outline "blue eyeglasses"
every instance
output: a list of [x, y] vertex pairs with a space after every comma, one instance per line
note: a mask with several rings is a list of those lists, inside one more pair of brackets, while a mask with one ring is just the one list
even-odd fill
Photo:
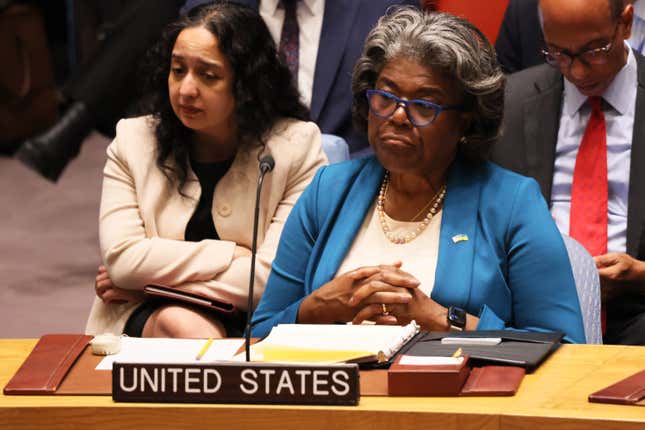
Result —
[[416, 127], [423, 127], [431, 125], [442, 111], [447, 110], [460, 110], [463, 106], [443, 106], [428, 101], [415, 99], [411, 100], [405, 100], [385, 91], [371, 89], [366, 91], [370, 111], [377, 116], [383, 118], [390, 118], [398, 108], [399, 106], [403, 106], [409, 121]]

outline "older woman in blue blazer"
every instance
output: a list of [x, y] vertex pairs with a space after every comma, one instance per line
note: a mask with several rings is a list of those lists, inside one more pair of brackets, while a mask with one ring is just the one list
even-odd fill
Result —
[[354, 112], [357, 124], [365, 128], [376, 156], [321, 168], [292, 211], [286, 223], [266, 288], [253, 319], [253, 336], [264, 336], [278, 323], [318, 323], [375, 321], [380, 324], [405, 324], [414, 319], [424, 330], [475, 330], [508, 329], [564, 332], [568, 342], [585, 342], [582, 317], [566, 248], [535, 182], [483, 160], [498, 133], [502, 115], [504, 80], [491, 46], [478, 29], [462, 19], [445, 14], [427, 14], [406, 7], [383, 17], [369, 35], [353, 74]]

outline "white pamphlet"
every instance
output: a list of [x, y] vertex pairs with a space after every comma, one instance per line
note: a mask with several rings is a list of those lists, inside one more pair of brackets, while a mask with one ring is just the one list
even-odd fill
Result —
[[206, 343], [207, 339], [178, 339], [121, 337], [121, 349], [119, 353], [107, 356], [97, 365], [96, 370], [112, 370], [112, 363], [116, 362], [125, 363], [149, 364], [198, 363], [205, 363], [217, 361], [230, 361], [245, 341], [241, 339], [214, 339], [199, 361], [196, 357]]

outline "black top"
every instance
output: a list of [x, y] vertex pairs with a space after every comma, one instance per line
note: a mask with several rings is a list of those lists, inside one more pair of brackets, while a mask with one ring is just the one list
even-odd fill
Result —
[[[191, 166], [199, 180], [202, 192], [197, 206], [185, 229], [185, 240], [196, 242], [205, 239], [220, 239], [215, 227], [212, 216], [212, 206], [214, 190], [218, 182], [228, 171], [233, 161], [232, 158], [223, 162], [215, 163], [201, 163], [191, 160]], [[126, 322], [124, 333], [132, 337], [141, 337], [147, 319], [159, 308], [167, 304], [167, 300], [147, 300], [135, 309]], [[243, 318], [238, 321], [225, 322], [227, 334], [233, 337], [241, 337], [243, 333]]]
[[205, 239], [220, 239], [213, 222], [212, 213], [213, 196], [215, 188], [220, 179], [227, 173], [234, 159], [232, 158], [223, 162], [211, 163], [202, 163], [191, 160], [190, 162], [193, 170], [198, 178], [201, 188], [201, 196], [195, 211], [187, 224], [185, 232], [185, 240], [196, 242]]

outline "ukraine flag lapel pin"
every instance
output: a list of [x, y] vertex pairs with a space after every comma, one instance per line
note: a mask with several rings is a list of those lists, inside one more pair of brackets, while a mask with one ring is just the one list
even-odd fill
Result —
[[456, 234], [458, 235], [454, 235], [452, 238], [453, 243], [458, 243], [464, 241], [468, 241], [469, 239], [467, 235], [463, 234]]

